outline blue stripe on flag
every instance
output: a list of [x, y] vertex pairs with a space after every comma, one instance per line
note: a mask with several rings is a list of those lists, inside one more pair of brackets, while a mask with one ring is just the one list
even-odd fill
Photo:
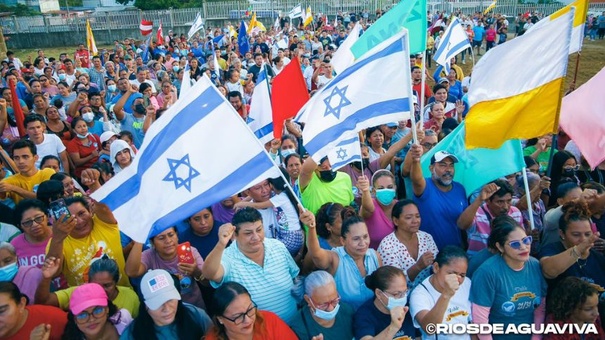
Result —
[[347, 145], [354, 142], [355, 141], [359, 141], [359, 137], [357, 136], [354, 137], [346, 140], [341, 141], [337, 146], [342, 146]]
[[254, 132], [254, 133], [258, 139], [260, 139], [265, 136], [273, 132], [273, 124], [272, 122], [255, 131]]
[[330, 142], [348, 132], [356, 130], [356, 127], [359, 122], [369, 120], [373, 118], [395, 113], [400, 112], [410, 112], [410, 98], [398, 98], [372, 104], [366, 107], [360, 109], [343, 120], [313, 137], [305, 146], [310, 155], [315, 153]]
[[[451, 35], [453, 31], [453, 27], [450, 27], [449, 32], [448, 30], [448, 35], [442, 38], [441, 41], [440, 45], [434, 56], [434, 59], [439, 59], [445, 48], [451, 37]], [[451, 25], [460, 25], [459, 21], [456, 18], [455, 22], [451, 23]]]
[[140, 190], [140, 182], [142, 177], [146, 170], [154, 164], [157, 160], [179, 137], [222, 104], [225, 100], [219, 96], [213, 88], [208, 88], [199, 96], [177, 114], [173, 118], [146, 146], [142, 153], [136, 155], [139, 159], [137, 173], [128, 179], [115, 190], [108, 194], [101, 202], [107, 204], [111, 210], [115, 210], [130, 200], [138, 194]]
[[340, 168], [340, 167], [355, 161], [360, 161], [362, 160], [361, 156], [357, 154], [344, 160], [345, 161], [334, 163], [336, 164], [331, 164], [331, 167], [334, 168]]
[[[183, 216], [191, 216], [196, 212], [200, 210], [200, 207], [206, 207], [220, 201], [241, 189], [241, 183], [249, 183], [275, 165], [271, 161], [264, 151], [259, 153], [233, 172], [214, 185], [203, 192], [156, 221], [150, 231], [151, 236], [155, 232], [163, 230], [174, 223], [174, 221], [183, 220]], [[193, 200], [196, 204], [190, 204]]]
[[358, 62], [346, 69], [333, 80], [327, 84], [323, 87], [321, 92], [326, 92], [330, 88], [336, 85], [350, 76], [354, 74], [354, 73], [368, 64], [382, 58], [387, 57], [393, 54], [405, 51], [404, 41], [402, 38], [401, 40], [397, 40], [382, 50], [374, 54], [369, 57]]

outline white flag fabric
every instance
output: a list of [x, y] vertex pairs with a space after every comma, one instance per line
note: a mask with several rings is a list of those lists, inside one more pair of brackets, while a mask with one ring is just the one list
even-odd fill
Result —
[[247, 123], [256, 136], [263, 144], [269, 142], [274, 138], [273, 133], [272, 110], [269, 86], [266, 71], [266, 65], [263, 65], [263, 69], [259, 72], [253, 94]]
[[354, 63], [355, 58], [351, 50], [351, 46], [359, 39], [359, 34], [361, 30], [361, 25], [357, 22], [345, 40], [337, 50], [334, 54], [332, 58], [330, 63], [337, 74], [341, 73], [343, 71]]
[[179, 95], [179, 99], [185, 97], [185, 94], [191, 89], [192, 85], [190, 73], [190, 67], [188, 63], [187, 61], [187, 63], [184, 70], [183, 77], [181, 83], [181, 87]]
[[292, 19], [298, 18], [303, 16], [303, 11], [302, 6], [303, 5], [299, 4], [293, 8], [288, 14], [289, 18]]
[[276, 32], [278, 32], [280, 29], [280, 17], [278, 16], [275, 21], [273, 27]]
[[[408, 31], [404, 29], [371, 50], [318, 91], [300, 111], [296, 117], [303, 117], [306, 124], [303, 134], [304, 146], [307, 151], [313, 158], [317, 162], [346, 137], [365, 128], [402, 120], [409, 118], [412, 101], [410, 67], [400, 67], [409, 61], [409, 54]], [[367, 80], [381, 78], [369, 87]]]
[[361, 149], [359, 136], [356, 132], [354, 137], [346, 139], [337, 144], [328, 154], [328, 158], [330, 162], [332, 170], [336, 171], [342, 167], [352, 162], [357, 161], [362, 162], [361, 153]]
[[198, 12], [196, 17], [188, 33], [188, 40], [189, 40], [201, 29], [203, 29], [203, 22], [200, 11]]
[[445, 31], [437, 50], [434, 55], [434, 60], [439, 64], [444, 66], [446, 74], [450, 72], [450, 62], [453, 57], [470, 47], [469, 37], [464, 30], [458, 18], [455, 17]]
[[[262, 145], [227, 100], [205, 75], [192, 88], [188, 94], [168, 109], [147, 131], [142, 147], [131, 165], [119, 173], [93, 194], [92, 198], [109, 206], [120, 225], [120, 230], [136, 241], [144, 243], [148, 238], [184, 219], [198, 211], [247, 188], [267, 178], [280, 176], [280, 172]], [[230, 133], [223, 133], [228, 126]]]

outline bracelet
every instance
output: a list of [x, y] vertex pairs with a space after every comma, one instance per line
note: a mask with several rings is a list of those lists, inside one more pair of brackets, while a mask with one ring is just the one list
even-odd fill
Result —
[[195, 281], [202, 281], [206, 278], [203, 275], [203, 273], [199, 273], [201, 274], [197, 277], [194, 277]]
[[580, 256], [577, 252], [576, 250], [577, 246], [575, 246], [571, 248], [571, 251], [570, 256], [574, 257], [575, 255], [576, 260], [580, 258]]

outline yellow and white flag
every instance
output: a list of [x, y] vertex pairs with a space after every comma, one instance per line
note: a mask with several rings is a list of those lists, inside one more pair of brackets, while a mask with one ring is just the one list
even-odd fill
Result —
[[[558, 131], [558, 123], [563, 87], [567, 69], [569, 48], [574, 16], [574, 8], [567, 8], [567, 12], [535, 29], [529, 31], [523, 35], [492, 49], [482, 57], [473, 69], [472, 82], [468, 95], [470, 109], [466, 119], [466, 140], [467, 148], [498, 148], [506, 141], [512, 139], [527, 139]], [[521, 74], [518, 70], [524, 70]]]
[[485, 15], [486, 14], [496, 7], [496, 0], [495, 0], [484, 10], [483, 14]]
[[98, 51], [90, 24], [88, 19], [87, 18], [86, 25], [86, 32], [87, 48], [89, 52], [92, 56], [94, 56], [98, 55]]
[[254, 12], [250, 21], [250, 23], [247, 29], [247, 33], [252, 35], [252, 33], [256, 34], [260, 31], [265, 32], [266, 30], [265, 26], [261, 23], [263, 22], [258, 21], [256, 16], [256, 12]]
[[532, 30], [542, 26], [549, 22], [557, 19], [568, 12], [569, 8], [575, 7], [575, 12], [573, 22], [573, 27], [570, 45], [569, 54], [572, 54], [581, 50], [584, 36], [584, 31], [588, 8], [588, 0], [575, 0], [567, 6], [543, 19], [530, 28], [527, 32], [531, 32]]
[[303, 27], [306, 27], [314, 21], [310, 5], [309, 7], [307, 7], [307, 8], [305, 16], [304, 15]]

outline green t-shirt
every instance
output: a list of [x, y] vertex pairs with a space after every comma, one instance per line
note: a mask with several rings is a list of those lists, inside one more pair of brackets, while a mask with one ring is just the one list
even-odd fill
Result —
[[[540, 170], [541, 172], [545, 172], [547, 170], [550, 157], [550, 148], [547, 148], [546, 151], [541, 152], [537, 158], [536, 161], [540, 166]], [[536, 150], [537, 149], [535, 145], [527, 147], [523, 150], [524, 156], [531, 156]], [[557, 151], [555, 148], [554, 152], [556, 153]]]
[[352, 190], [352, 182], [350, 177], [348, 174], [339, 171], [332, 182], [322, 182], [317, 175], [314, 173], [311, 180], [305, 189], [300, 188], [302, 192], [301, 196], [304, 207], [315, 215], [321, 206], [326, 203], [339, 203], [345, 206], [349, 206], [354, 199], [354, 196]]
[[[116, 298], [112, 301], [114, 305], [120, 309], [124, 309], [128, 310], [133, 318], [136, 318], [138, 314], [140, 301], [137, 295], [133, 289], [128, 287], [118, 286], [118, 294]], [[71, 287], [66, 289], [57, 291], [55, 293], [57, 297], [59, 304], [60, 308], [67, 311], [69, 308], [69, 301], [72, 293], [78, 287]]]

